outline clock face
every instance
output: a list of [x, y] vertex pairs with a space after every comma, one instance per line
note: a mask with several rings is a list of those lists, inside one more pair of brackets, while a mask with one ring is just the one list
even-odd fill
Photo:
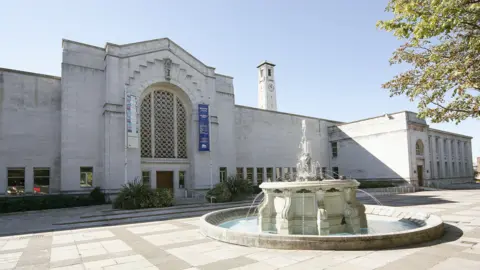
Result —
[[268, 86], [269, 90], [272, 91], [274, 90], [274, 86], [271, 82]]

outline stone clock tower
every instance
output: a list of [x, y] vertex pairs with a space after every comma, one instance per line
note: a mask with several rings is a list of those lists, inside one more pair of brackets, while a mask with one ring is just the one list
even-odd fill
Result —
[[270, 110], [277, 111], [276, 93], [276, 89], [274, 77], [274, 67], [275, 65], [269, 62], [265, 61], [258, 66], [258, 105], [260, 109]]

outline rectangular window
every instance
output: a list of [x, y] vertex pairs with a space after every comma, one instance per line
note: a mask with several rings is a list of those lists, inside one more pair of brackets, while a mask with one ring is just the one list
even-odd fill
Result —
[[291, 172], [292, 172], [292, 176], [295, 176], [297, 172], [297, 168], [296, 167], [292, 167]]
[[445, 158], [447, 155], [447, 142], [445, 139], [443, 142], [443, 151]]
[[337, 179], [339, 178], [339, 168], [337, 167], [332, 167], [333, 175], [334, 178]]
[[445, 162], [445, 168], [444, 166], [445, 173], [444, 177], [449, 177], [450, 175], [449, 176], [448, 164], [449, 163]]
[[25, 190], [25, 169], [23, 168], [7, 168], [7, 193], [11, 195], [19, 195], [24, 194]]
[[225, 167], [220, 167], [219, 172], [220, 182], [222, 182], [226, 181], [227, 177], [227, 168]]
[[142, 171], [142, 183], [147, 186], [150, 186], [150, 171]]
[[338, 153], [337, 142], [333, 142], [331, 143], [332, 153], [332, 157], [334, 157], [334, 158], [338, 156]]
[[283, 175], [285, 179], [290, 179], [290, 168], [286, 167], [284, 168], [283, 169]]
[[248, 181], [253, 183], [253, 172], [254, 172], [253, 168], [247, 168], [246, 171], [247, 177], [246, 177]]
[[93, 167], [80, 167], [80, 186], [83, 187], [92, 187], [93, 185]]
[[458, 159], [460, 159], [462, 155], [461, 150], [460, 141], [458, 141], [457, 144], [457, 149]]
[[462, 176], [464, 175], [463, 168], [461, 162], [459, 162], [458, 165], [459, 171], [459, 175]]
[[264, 73], [262, 68], [260, 71], [260, 77], [263, 78], [264, 74], [262, 73]]
[[451, 150], [451, 157], [454, 158], [454, 143], [452, 139], [450, 146]]
[[269, 167], [271, 168], [266, 168], [266, 173], [267, 181], [272, 181], [273, 179], [273, 168]]
[[277, 167], [276, 170], [275, 174], [276, 172], [276, 179], [280, 179], [281, 177], [281, 168], [279, 167]]
[[238, 179], [242, 179], [244, 178], [243, 173], [243, 168], [241, 167], [237, 167], [236, 170], [236, 176]]
[[437, 175], [436, 175], [439, 179], [441, 177], [440, 162], [437, 161]]
[[179, 187], [180, 189], [184, 189], [185, 187], [185, 178], [186, 172], [184, 171], [179, 171]]
[[327, 168], [326, 167], [322, 167], [321, 170], [322, 174], [322, 178], [326, 178], [327, 170]]
[[470, 173], [468, 169], [468, 162], [465, 162], [465, 175], [468, 176], [469, 176], [469, 172]]
[[260, 185], [263, 181], [263, 168], [258, 168], [256, 169], [257, 173], [257, 185]]
[[50, 169], [48, 168], [34, 168], [34, 193], [37, 194], [48, 194], [49, 192]]
[[272, 76], [271, 69], [268, 69], [268, 76]]
[[455, 164], [456, 163], [452, 162], [452, 176], [455, 176], [456, 175], [456, 171]]

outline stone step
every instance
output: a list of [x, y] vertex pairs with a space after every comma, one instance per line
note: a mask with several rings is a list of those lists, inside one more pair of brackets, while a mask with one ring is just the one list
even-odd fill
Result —
[[91, 215], [86, 215], [80, 217], [82, 218], [86, 218], [102, 216], [110, 216], [126, 214], [142, 213], [167, 211], [174, 210], [180, 210], [202, 208], [216, 208], [223, 207], [225, 208], [236, 207], [236, 205], [241, 205], [248, 204], [248, 205], [252, 203], [253, 199], [251, 200], [241, 201], [222, 203], [213, 203], [215, 204], [207, 203], [191, 204], [175, 205], [170, 207], [162, 208], [152, 208], [131, 210], [109, 209], [101, 211], [101, 214]]
[[241, 203], [217, 204], [212, 204], [204, 206], [177, 208], [179, 207], [171, 208], [158, 208], [152, 211], [144, 211], [148, 209], [143, 209], [143, 211], [133, 210], [129, 211], [123, 209], [121, 213], [109, 213], [102, 215], [85, 216], [67, 221], [52, 224], [55, 226], [69, 226], [83, 224], [91, 224], [93, 227], [96, 224], [118, 224], [136, 222], [151, 221], [168, 219], [173, 218], [188, 216], [198, 216], [213, 211], [227, 208], [251, 206], [251, 203]]

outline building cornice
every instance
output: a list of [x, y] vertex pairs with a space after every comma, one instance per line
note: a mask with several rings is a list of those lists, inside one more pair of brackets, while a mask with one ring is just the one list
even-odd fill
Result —
[[241, 108], [254, 110], [258, 111], [262, 111], [272, 113], [280, 114], [298, 117], [312, 119], [316, 120], [320, 120], [330, 122], [335, 124], [342, 123], [342, 122], [326, 119], [313, 117], [309, 116], [294, 114], [284, 112], [276, 111], [269, 110], [252, 107], [241, 105], [235, 105], [235, 107]]
[[0, 67], [0, 72], [4, 72], [15, 73], [24, 75], [42, 77], [52, 79], [61, 80], [61, 77], [50, 75], [38, 73], [24, 71], [11, 69], [3, 68]]

